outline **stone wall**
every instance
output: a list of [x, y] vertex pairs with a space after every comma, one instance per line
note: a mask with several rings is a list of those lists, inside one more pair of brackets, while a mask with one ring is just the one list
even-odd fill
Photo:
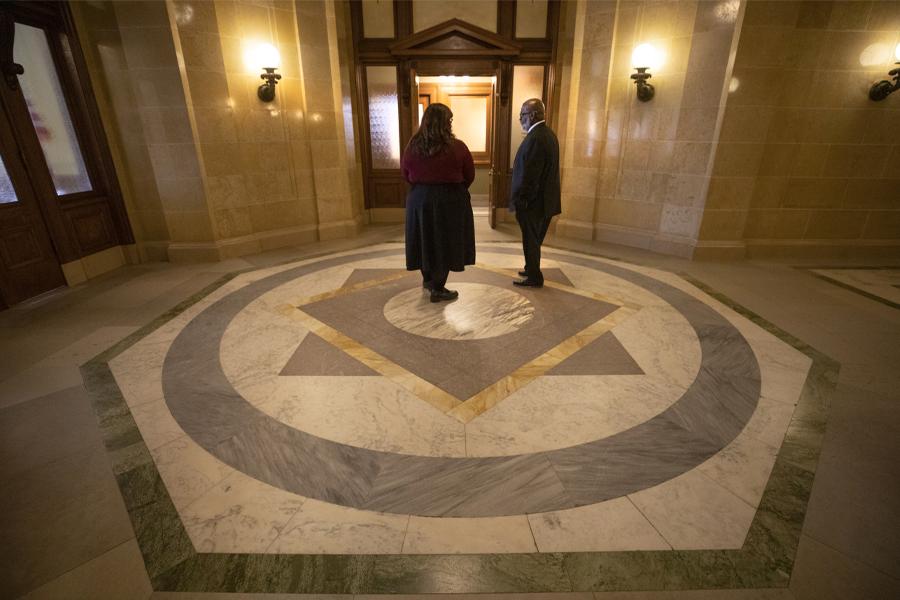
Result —
[[[338, 16], [331, 2], [297, 2], [173, 1], [161, 2], [116, 2], [74, 3], [86, 52], [103, 57], [111, 40], [122, 48], [120, 61], [94, 61], [92, 77], [111, 98], [103, 117], [113, 146], [122, 148], [119, 177], [132, 183], [128, 209], [141, 243], [157, 248], [155, 253], [145, 252], [146, 258], [160, 258], [160, 247], [171, 260], [213, 260], [317, 240], [354, 235], [363, 222], [363, 206], [358, 153], [353, 138], [352, 111], [346, 31], [350, 27], [346, 15]], [[248, 68], [244, 56], [250, 48], [259, 43], [272, 43], [282, 56], [275, 101], [265, 104], [256, 95], [260, 74]]]
[[900, 40], [900, 2], [752, 2], [747, 3], [713, 178], [700, 237], [707, 246], [745, 246], [749, 255], [821, 256], [898, 253], [900, 246], [900, 153], [897, 135], [900, 127], [900, 93], [880, 102], [872, 102], [867, 95], [873, 81], [885, 78], [892, 67], [894, 49]]

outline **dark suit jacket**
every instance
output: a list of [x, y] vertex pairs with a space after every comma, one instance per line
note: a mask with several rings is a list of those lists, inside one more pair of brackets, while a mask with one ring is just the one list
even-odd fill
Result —
[[509, 201], [510, 210], [523, 211], [536, 217], [548, 218], [561, 213], [560, 187], [559, 148], [556, 134], [544, 123], [540, 123], [529, 132], [519, 147], [514, 162]]

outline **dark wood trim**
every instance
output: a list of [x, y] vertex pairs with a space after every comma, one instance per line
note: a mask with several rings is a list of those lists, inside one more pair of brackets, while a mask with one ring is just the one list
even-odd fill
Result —
[[497, 6], [497, 25], [498, 35], [510, 40], [514, 39], [515, 29], [515, 22], [516, 0], [499, 0]]
[[[518, 56], [521, 51], [521, 46], [502, 37], [497, 34], [473, 25], [459, 19], [451, 19], [400, 40], [390, 46], [390, 53], [397, 57], [425, 56], [434, 57], [497, 57]], [[483, 47], [475, 49], [441, 48], [427, 47], [427, 45], [450, 37], [455, 36], [476, 42]]]
[[134, 242], [111, 154], [109, 150], [85, 60], [69, 6], [62, 2], [12, 2], [0, 4], [0, 10], [9, 10], [17, 21], [44, 30], [82, 157], [91, 183], [92, 190], [58, 197], [39, 141], [32, 125], [24, 98], [20, 92], [6, 96], [17, 143], [25, 158], [31, 184], [39, 198], [38, 205], [44, 216], [60, 261], [69, 262], [105, 248], [82, 248], [72, 230], [74, 214], [78, 214], [86, 203], [106, 203], [113, 226], [106, 247]]
[[[417, 33], [413, 32], [413, 5], [411, 0], [394, 0], [395, 40], [363, 38], [361, 3], [350, 0], [353, 28], [354, 55], [356, 62], [357, 85], [356, 96], [361, 113], [359, 142], [362, 150], [366, 195], [366, 208], [403, 207], [402, 190], [406, 190], [398, 170], [372, 169], [368, 116], [368, 94], [365, 82], [365, 66], [396, 65], [398, 69], [398, 107], [400, 111], [401, 147], [405, 148], [417, 120], [418, 100], [415, 96], [415, 75], [497, 75], [497, 85], [493, 102], [493, 146], [492, 208], [505, 207], [510, 171], [509, 145], [511, 113], [519, 107], [511, 107], [513, 65], [544, 65], [544, 96], [547, 100], [549, 116], [556, 86], [555, 46], [558, 36], [560, 1], [552, 0], [548, 3], [547, 38], [515, 39], [516, 0], [499, 0], [497, 7], [497, 33], [482, 29], [459, 19], [453, 19]], [[469, 44], [452, 44], [445, 41], [454, 35], [466, 40]], [[402, 194], [393, 198], [392, 193]]]
[[403, 39], [413, 34], [413, 13], [412, 0], [395, 0], [395, 8], [396, 24], [395, 35], [396, 39]]

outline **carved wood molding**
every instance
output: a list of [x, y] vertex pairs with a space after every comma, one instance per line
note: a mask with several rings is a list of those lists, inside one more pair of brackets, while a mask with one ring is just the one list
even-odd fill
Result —
[[433, 57], [514, 57], [520, 54], [521, 46], [508, 40], [497, 34], [473, 25], [459, 19], [451, 19], [398, 41], [390, 46], [390, 54], [396, 57], [428, 56]]

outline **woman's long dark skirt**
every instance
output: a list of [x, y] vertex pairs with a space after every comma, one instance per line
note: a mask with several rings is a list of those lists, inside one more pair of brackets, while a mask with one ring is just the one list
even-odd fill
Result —
[[463, 184], [414, 184], [406, 198], [406, 265], [408, 270], [421, 270], [425, 272], [463, 271], [465, 266], [475, 264], [475, 245], [473, 216], [469, 192]]

